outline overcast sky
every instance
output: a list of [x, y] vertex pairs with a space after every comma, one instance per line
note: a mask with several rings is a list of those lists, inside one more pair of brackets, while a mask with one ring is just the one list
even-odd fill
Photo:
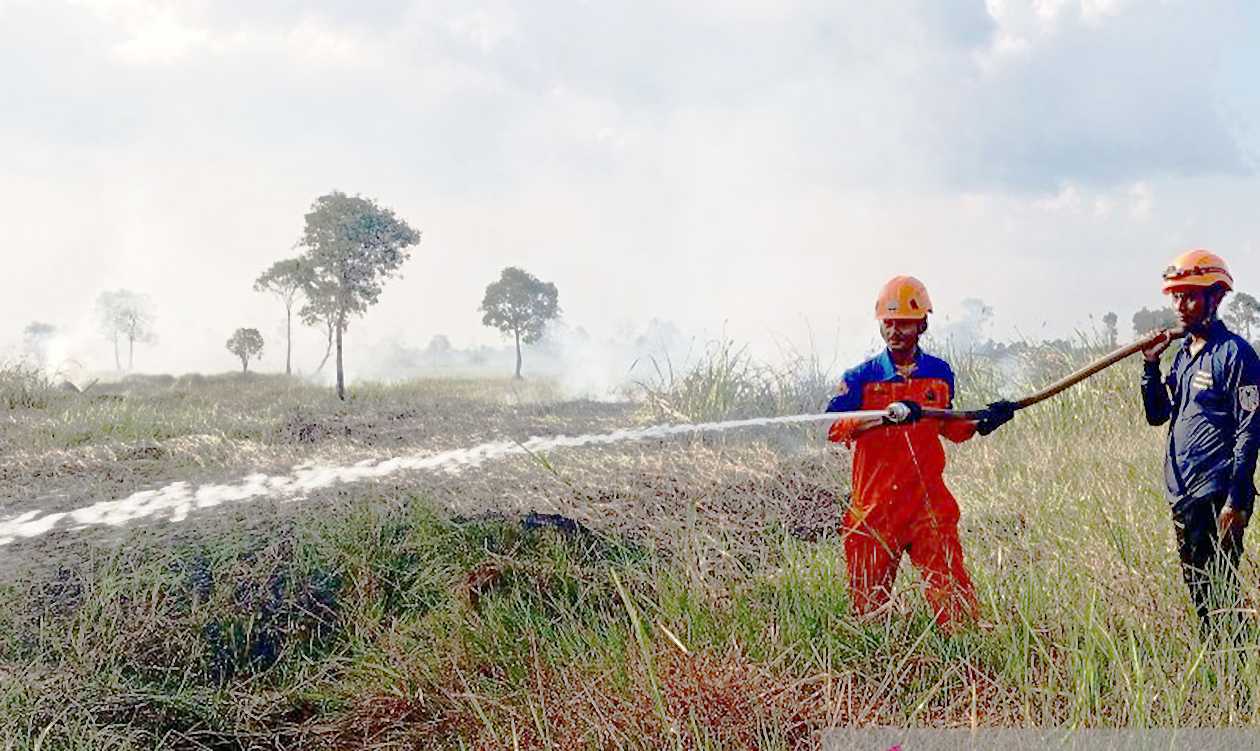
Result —
[[[388, 282], [380, 304], [348, 332], [348, 362], [390, 338], [421, 346], [441, 332], [459, 346], [501, 342], [476, 313], [485, 286], [510, 264], [557, 283], [566, 320], [601, 336], [668, 318], [690, 333], [728, 333], [767, 350], [778, 337], [802, 343], [811, 329], [821, 350], [855, 358], [873, 341], [873, 292], [891, 274], [912, 273], [930, 285], [940, 321], [961, 315], [960, 300], [980, 296], [995, 309], [994, 335], [1061, 336], [1114, 309], [1126, 324], [1136, 307], [1158, 303], [1159, 271], [1182, 248], [1209, 246], [1230, 260], [1241, 288], [1260, 292], [1260, 4], [1250, 2], [1082, 0], [848, 2], [775, 0], [588, 2], [306, 1], [0, 0], [0, 245], [8, 283], [0, 300], [0, 342], [15, 342], [29, 320], [49, 321], [74, 334], [73, 353], [105, 368], [112, 357], [93, 330], [93, 303], [101, 290], [124, 287], [152, 296], [161, 343], [137, 352], [137, 369], [151, 371], [227, 370], [233, 363], [222, 344], [236, 326], [257, 326], [272, 345], [263, 367], [281, 367], [277, 303], [251, 291], [252, 280], [271, 262], [293, 254], [309, 204], [332, 189], [374, 197], [424, 233], [401, 279]], [[318, 337], [306, 336], [296, 356], [306, 370], [318, 360]]]

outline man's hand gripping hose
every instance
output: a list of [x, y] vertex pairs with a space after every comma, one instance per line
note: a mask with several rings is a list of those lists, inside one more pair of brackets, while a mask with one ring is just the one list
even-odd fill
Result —
[[1050, 398], [1138, 352], [1149, 353], [1156, 350], [1161, 352], [1173, 341], [1186, 335], [1181, 329], [1155, 331], [1094, 361], [1036, 392], [1019, 400], [1001, 400], [993, 402], [984, 408], [973, 410], [959, 410], [924, 407], [916, 402], [906, 400], [893, 403], [883, 411], [868, 411], [829, 414], [834, 418], [857, 417], [877, 419], [884, 425], [909, 425], [923, 418], [946, 420], [971, 420], [977, 422], [977, 432], [982, 435], [988, 435], [1012, 419], [1015, 412]]

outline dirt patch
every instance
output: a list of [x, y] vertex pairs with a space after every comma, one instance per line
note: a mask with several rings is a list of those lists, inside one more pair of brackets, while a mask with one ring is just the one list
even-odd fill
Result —
[[801, 474], [779, 472], [769, 477], [752, 479], [721, 488], [717, 496], [721, 498], [740, 498], [750, 495], [763, 498], [781, 510], [782, 521], [791, 535], [799, 539], [813, 542], [837, 533], [842, 513], [848, 502], [849, 495], [835, 486]]
[[503, 585], [509, 567], [504, 561], [488, 560], [482, 562], [465, 573], [459, 582], [458, 591], [461, 598], [470, 608], [477, 609], [483, 596], [499, 588]]
[[[639, 664], [632, 670], [630, 686], [619, 686], [615, 678], [578, 667], [535, 666], [529, 679], [531, 689], [511, 704], [500, 706], [492, 725], [500, 731], [516, 726], [515, 742], [521, 749], [636, 748], [759, 748], [771, 743], [792, 748], [812, 748], [827, 719], [826, 704], [817, 700], [822, 678], [800, 679], [777, 673], [750, 660], [737, 646], [722, 652], [682, 653], [673, 648], [660, 647], [653, 656], [651, 667]], [[474, 748], [501, 748], [504, 740], [482, 725], [467, 741]]]
[[434, 746], [439, 740], [451, 740], [476, 736], [478, 719], [470, 708], [440, 693], [427, 692], [417, 696], [393, 695], [371, 695], [355, 700], [349, 712], [337, 724], [327, 747], [340, 749], [379, 747], [425, 748]]
[[349, 438], [353, 432], [350, 426], [342, 423], [334, 417], [325, 416], [318, 418], [299, 411], [286, 418], [276, 431], [278, 440], [285, 443], [313, 444], [334, 438]]
[[169, 455], [169, 451], [159, 443], [150, 441], [120, 448], [118, 452], [118, 458], [122, 461], [155, 461], [163, 459]]

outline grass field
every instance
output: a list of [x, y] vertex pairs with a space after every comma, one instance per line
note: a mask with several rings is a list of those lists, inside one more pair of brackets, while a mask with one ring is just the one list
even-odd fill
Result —
[[[953, 637], [937, 633], [907, 563], [891, 611], [864, 622], [849, 614], [841, 543], [834, 531], [848, 482], [848, 454], [821, 441], [821, 428], [571, 450], [509, 460], [453, 476], [416, 476], [338, 487], [296, 503], [226, 506], [173, 525], [157, 518], [124, 530], [62, 530], [0, 548], [0, 732], [5, 748], [810, 748], [828, 727], [858, 725], [981, 727], [1157, 727], [1250, 726], [1259, 719], [1260, 669], [1254, 637], [1223, 645], [1201, 643], [1176, 562], [1160, 481], [1161, 431], [1144, 426], [1137, 397], [1138, 364], [1129, 361], [1044, 405], [1028, 410], [996, 435], [952, 448], [947, 480], [961, 503], [964, 548], [982, 601], [982, 624]], [[636, 403], [566, 402], [545, 383], [447, 381], [359, 387], [344, 405], [317, 388], [275, 377], [132, 381], [73, 395], [44, 390], [39, 383], [5, 387], [0, 520], [38, 505], [78, 505], [179, 479], [231, 479], [258, 467], [277, 471], [314, 456], [343, 462], [459, 447], [506, 436], [604, 431], [675, 415], [711, 419], [755, 407], [786, 412], [821, 396], [816, 387], [744, 370], [728, 360], [700, 378], [655, 384], [653, 398]], [[983, 403], [1004, 383], [984, 363], [959, 364], [963, 404]], [[565, 514], [583, 528], [521, 524], [529, 511]], [[1021, 373], [1031, 382], [1072, 365], [1067, 355]], [[1242, 572], [1250, 606], [1256, 591], [1256, 568], [1247, 559]], [[760, 377], [761, 388], [739, 391], [731, 383]]]

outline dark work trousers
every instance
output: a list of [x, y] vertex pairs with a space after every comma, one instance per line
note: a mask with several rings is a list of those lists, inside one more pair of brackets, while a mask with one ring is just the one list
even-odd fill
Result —
[[1173, 506], [1173, 517], [1183, 575], [1204, 632], [1214, 625], [1235, 624], [1239, 622], [1238, 610], [1241, 606], [1239, 595], [1238, 567], [1243, 547], [1242, 531], [1227, 533], [1224, 540], [1220, 540], [1217, 529], [1217, 518], [1227, 499], [1225, 494], [1195, 499], [1187, 499]]

